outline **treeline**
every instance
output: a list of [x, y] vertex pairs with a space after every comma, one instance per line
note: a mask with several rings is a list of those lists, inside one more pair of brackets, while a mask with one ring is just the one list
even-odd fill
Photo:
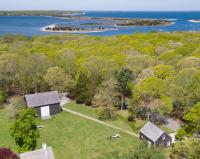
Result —
[[0, 11], [0, 16], [50, 16], [61, 17], [65, 15], [76, 14], [81, 14], [81, 11], [67, 11], [51, 10], [47, 11], [43, 10], [25, 10], [23, 11]]
[[162, 115], [172, 115], [184, 120], [184, 116], [200, 101], [200, 33], [151, 33], [145, 34], [137, 33], [133, 35], [123, 35], [107, 37], [100, 37], [81, 35], [62, 35], [36, 36], [29, 38], [22, 36], [14, 36], [8, 35], [0, 37], [0, 88], [2, 93], [8, 96], [15, 95], [21, 95], [52, 90], [57, 90], [60, 92], [67, 92], [69, 97], [74, 98], [79, 103], [83, 103], [101, 108], [102, 116], [112, 117], [114, 111], [119, 108], [123, 109], [128, 103], [131, 114], [130, 119], [140, 118], [144, 119], [148, 117], [148, 113], [153, 112], [157, 112]]

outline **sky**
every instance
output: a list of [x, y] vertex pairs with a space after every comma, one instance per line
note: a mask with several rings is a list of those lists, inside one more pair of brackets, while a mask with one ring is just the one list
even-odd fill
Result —
[[121, 11], [200, 11], [200, 0], [0, 0], [0, 10], [84, 10], [94, 10], [103, 11], [107, 10], [114, 11], [114, 10]]

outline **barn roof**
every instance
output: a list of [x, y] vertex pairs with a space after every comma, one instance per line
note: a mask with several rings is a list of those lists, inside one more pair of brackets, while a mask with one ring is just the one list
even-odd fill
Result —
[[41, 149], [29, 152], [21, 153], [20, 155], [20, 159], [54, 159], [54, 156], [53, 152], [52, 147], [48, 147], [45, 149]]
[[60, 99], [57, 91], [50, 91], [52, 92], [37, 93], [35, 94], [25, 95], [26, 102], [28, 107], [35, 107], [47, 105], [53, 104], [60, 103]]
[[158, 140], [158, 138], [165, 132], [158, 127], [150, 122], [147, 122], [144, 126], [140, 131], [140, 132], [146, 136], [148, 138], [154, 142]]

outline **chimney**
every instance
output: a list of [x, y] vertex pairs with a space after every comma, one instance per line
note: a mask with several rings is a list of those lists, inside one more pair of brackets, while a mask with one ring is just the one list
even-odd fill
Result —
[[43, 143], [42, 146], [43, 150], [46, 150], [47, 148], [47, 147], [46, 143]]
[[44, 151], [45, 156], [48, 156], [47, 148], [47, 144], [45, 143], [43, 143], [42, 146], [42, 148]]

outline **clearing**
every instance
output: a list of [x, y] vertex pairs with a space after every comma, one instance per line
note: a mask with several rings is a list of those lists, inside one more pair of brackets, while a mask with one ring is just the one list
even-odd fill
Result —
[[[40, 120], [38, 121], [38, 125], [43, 125], [44, 127], [38, 131], [40, 131], [40, 137], [38, 143], [38, 148], [41, 148], [42, 142], [46, 142], [48, 146], [52, 146], [56, 159], [64, 159], [68, 158], [73, 159], [95, 159], [100, 158], [107, 154], [115, 151], [119, 151], [121, 153], [125, 153], [134, 148], [140, 142], [139, 139], [126, 133], [121, 132], [117, 130], [95, 122], [73, 114], [63, 111], [61, 114], [54, 116], [49, 120], [44, 121]], [[9, 128], [10, 122], [4, 110], [0, 109], [0, 123], [1, 127], [0, 132], [0, 147], [10, 147], [14, 151], [16, 151], [16, 147], [14, 143], [14, 139], [9, 135]], [[126, 128], [129, 129], [127, 125], [123, 125], [123, 121], [108, 121], [112, 124], [124, 129]], [[121, 133], [121, 139], [117, 141], [118, 140], [107, 140], [107, 137], [117, 133]], [[96, 115], [95, 111], [93, 115]], [[124, 127], [120, 127], [121, 124]]]

